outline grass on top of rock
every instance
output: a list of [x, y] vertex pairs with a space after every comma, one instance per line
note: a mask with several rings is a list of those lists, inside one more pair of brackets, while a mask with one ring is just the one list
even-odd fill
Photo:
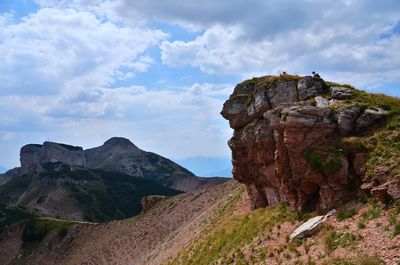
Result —
[[262, 78], [261, 82], [267, 87], [272, 87], [276, 82], [281, 80], [286, 81], [292, 81], [296, 83], [300, 80], [301, 76], [295, 75], [285, 74], [281, 74], [278, 76], [267, 76], [263, 78]]
[[275, 206], [262, 209], [258, 209], [249, 213], [238, 214], [227, 211], [224, 216], [215, 226], [179, 256], [180, 261], [173, 261], [169, 264], [197, 264], [197, 265], [218, 263], [218, 261], [223, 261], [224, 264], [231, 264], [234, 260], [237, 264], [241, 264], [239, 260], [244, 260], [244, 256], [242, 251], [242, 247], [251, 242], [255, 237], [268, 230], [278, 226], [285, 221], [292, 221], [296, 220], [297, 216], [287, 205], [280, 204]]
[[[366, 165], [367, 175], [372, 181], [377, 172], [383, 165], [390, 169], [388, 176], [389, 179], [396, 175], [400, 174], [400, 99], [382, 94], [375, 94], [356, 89], [349, 85], [344, 85], [336, 84], [334, 85], [344, 86], [352, 89], [354, 96], [351, 100], [347, 100], [351, 103], [359, 103], [373, 109], [382, 108], [388, 112], [387, 118], [380, 124], [380, 128], [377, 128], [375, 134], [371, 136], [359, 137], [358, 142], [363, 142], [363, 145], [367, 147], [370, 152], [370, 158]], [[328, 84], [333, 85], [333, 83], [329, 83]]]

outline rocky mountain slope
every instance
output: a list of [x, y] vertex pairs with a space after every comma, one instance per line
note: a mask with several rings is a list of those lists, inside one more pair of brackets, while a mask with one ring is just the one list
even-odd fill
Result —
[[142, 197], [150, 195], [176, 195], [184, 191], [204, 188], [224, 182], [227, 179], [217, 178], [199, 178], [181, 166], [159, 155], [141, 150], [126, 138], [111, 138], [102, 146], [86, 150], [81, 147], [49, 142], [45, 142], [43, 145], [31, 144], [22, 147], [20, 154], [21, 167], [10, 170], [4, 175], [4, 182], [0, 187], [0, 212], [3, 216], [0, 222], [0, 229], [28, 216], [49, 216], [70, 220], [104, 222], [109, 220], [127, 218], [138, 214], [142, 208], [140, 202]]
[[108, 171], [121, 173], [152, 180], [168, 187], [183, 191], [192, 191], [197, 189], [204, 188], [221, 183], [226, 180], [221, 178], [201, 178], [196, 176], [191, 172], [170, 160], [154, 153], [144, 151], [140, 149], [127, 139], [118, 137], [114, 137], [105, 142], [102, 146], [85, 150], [84, 152], [88, 168], [101, 169]]
[[315, 213], [301, 214], [295, 212], [287, 205], [281, 204], [251, 211], [249, 198], [244, 188], [234, 180], [211, 188], [162, 199], [144, 212], [134, 218], [101, 224], [70, 222], [54, 219], [36, 219], [19, 223], [0, 235], [0, 264], [83, 264], [88, 265], [133, 264], [137, 265], [176, 264], [194, 264], [198, 265], [221, 264], [253, 264], [276, 265], [314, 264], [329, 265], [335, 264], [358, 265], [377, 264], [397, 265], [400, 260], [400, 202], [386, 206], [373, 201], [354, 200], [340, 208], [335, 216], [331, 217], [318, 233], [311, 237], [297, 242], [288, 243], [288, 238], [292, 231]]
[[227, 180], [223, 178], [205, 178], [197, 177], [191, 172], [170, 160], [154, 153], [144, 151], [135, 146], [129, 139], [118, 137], [113, 137], [105, 142], [102, 146], [84, 150], [81, 147], [58, 143], [48, 142], [44, 142], [43, 145], [35, 144], [29, 144], [21, 148], [20, 155], [21, 167], [7, 171], [4, 175], [5, 180], [33, 171], [39, 165], [49, 162], [61, 162], [65, 164], [91, 169], [99, 169], [147, 179], [154, 181], [164, 186], [183, 191], [190, 191], [215, 185]]
[[142, 197], [150, 195], [164, 195], [168, 196], [180, 194], [181, 192], [161, 185], [156, 182], [119, 173], [90, 169], [64, 164], [60, 162], [48, 162], [25, 174], [13, 178], [4, 184], [0, 186], [0, 209], [4, 214], [4, 220], [0, 220], [0, 227], [12, 223], [15, 214], [29, 214], [37, 216], [50, 216], [70, 220], [102, 222], [117, 219], [127, 218], [139, 214], [142, 208], [140, 202]]
[[294, 210], [327, 210], [340, 205], [351, 196], [358, 192], [361, 185], [382, 200], [400, 198], [400, 161], [398, 156], [400, 148], [400, 100], [382, 95], [367, 94], [350, 86], [326, 82], [318, 75], [302, 77], [283, 74], [279, 76], [269, 76], [248, 80], [236, 86], [233, 93], [225, 103], [221, 115], [229, 121], [234, 133], [229, 145], [232, 150], [233, 177], [240, 182], [245, 184], [252, 203], [252, 208], [258, 208], [283, 202], [288, 202]]

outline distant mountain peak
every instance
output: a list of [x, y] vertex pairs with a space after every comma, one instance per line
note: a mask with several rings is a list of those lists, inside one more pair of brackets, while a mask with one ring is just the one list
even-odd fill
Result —
[[105, 142], [104, 141], [104, 145], [112, 145], [129, 146], [134, 146], [136, 147], [129, 139], [121, 137], [113, 137], [111, 138]]

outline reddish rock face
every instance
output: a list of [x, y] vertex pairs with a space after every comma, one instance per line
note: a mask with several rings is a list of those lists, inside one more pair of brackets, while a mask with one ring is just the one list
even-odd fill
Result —
[[[324, 81], [318, 77], [291, 77], [282, 76], [253, 79], [238, 85], [231, 96], [225, 103], [221, 115], [230, 121], [230, 125], [234, 130], [233, 137], [229, 140], [228, 144], [232, 151], [233, 177], [240, 182], [246, 185], [253, 209], [275, 204], [281, 202], [287, 202], [296, 210], [326, 210], [341, 204], [343, 199], [351, 192], [350, 186], [361, 182], [367, 154], [348, 154], [334, 144], [342, 136], [354, 133], [359, 118], [364, 123], [365, 116], [362, 110], [340, 100], [331, 101], [335, 107], [316, 104], [315, 97], [332, 98], [331, 91]], [[346, 93], [351, 94], [351, 90], [346, 89]]]

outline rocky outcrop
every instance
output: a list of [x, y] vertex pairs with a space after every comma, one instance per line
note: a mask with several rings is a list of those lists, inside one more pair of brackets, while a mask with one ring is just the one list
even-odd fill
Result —
[[[372, 112], [348, 101], [354, 94], [348, 87], [329, 87], [319, 76], [303, 77], [283, 75], [278, 77], [269, 76], [262, 78], [256, 78], [239, 84], [225, 104], [221, 113], [224, 118], [228, 119], [234, 132], [228, 144], [232, 151], [233, 177], [240, 182], [245, 184], [250, 198], [252, 208], [263, 207], [281, 202], [288, 202], [295, 209], [325, 210], [340, 204], [351, 191], [350, 185], [361, 182], [360, 176], [364, 161], [359, 154], [348, 153], [339, 146], [340, 137], [357, 133], [361, 129], [360, 124], [372, 124], [385, 117], [385, 110], [379, 109], [375, 113], [383, 114], [370, 116]], [[352, 168], [357, 157], [356, 169]]]
[[22, 147], [20, 153], [21, 170], [23, 174], [33, 169], [37, 166], [49, 162], [62, 162], [69, 165], [86, 166], [86, 162], [84, 154], [82, 147], [80, 147], [50, 142], [44, 142], [43, 145], [35, 144], [29, 144]]

